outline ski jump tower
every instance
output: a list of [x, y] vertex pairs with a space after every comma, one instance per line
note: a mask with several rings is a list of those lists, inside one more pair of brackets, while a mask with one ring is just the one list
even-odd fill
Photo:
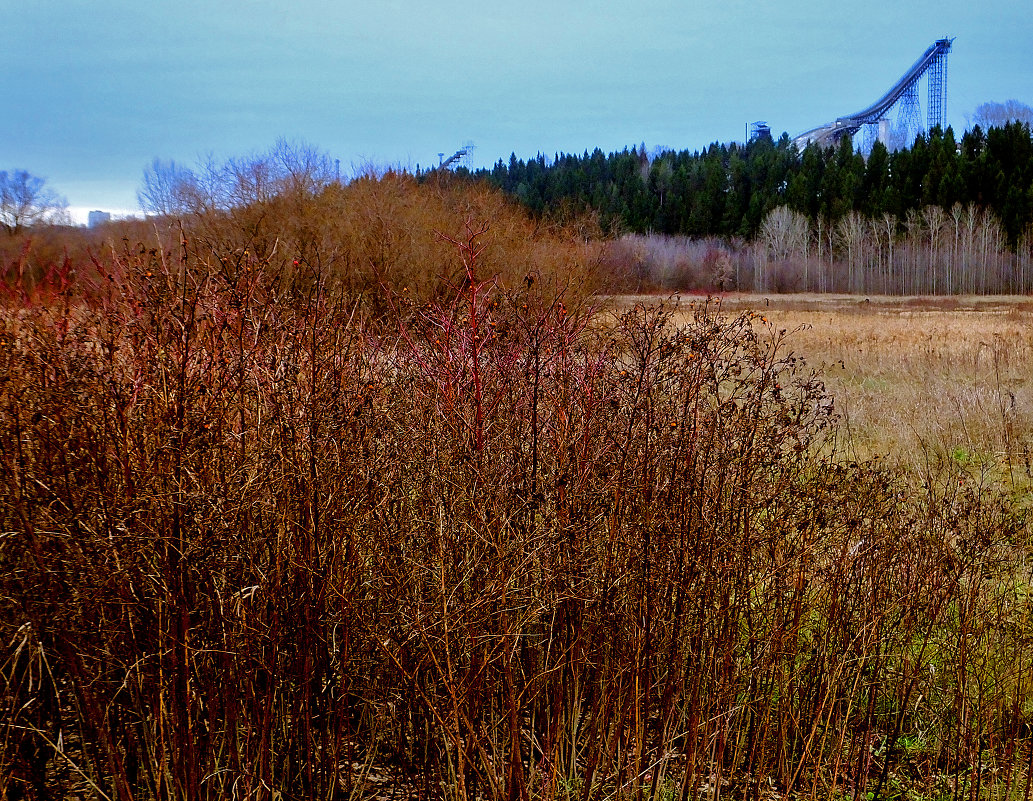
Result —
[[[876, 137], [892, 149], [896, 146], [909, 146], [917, 135], [923, 131], [919, 95], [919, 81], [927, 76], [927, 127], [944, 126], [946, 117], [947, 60], [954, 38], [943, 38], [935, 42], [924, 53], [881, 98], [867, 108], [805, 132], [794, 138], [793, 142], [802, 150], [807, 144], [814, 143], [824, 147], [837, 143], [844, 135], [853, 136], [863, 128], [868, 150]], [[897, 125], [891, 129], [890, 111], [896, 109]]]

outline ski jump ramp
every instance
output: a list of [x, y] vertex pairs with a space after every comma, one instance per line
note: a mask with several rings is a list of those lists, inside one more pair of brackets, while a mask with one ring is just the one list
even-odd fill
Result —
[[918, 101], [918, 81], [928, 74], [928, 127], [943, 125], [946, 111], [946, 73], [947, 55], [950, 51], [954, 38], [944, 38], [936, 41], [925, 52], [875, 103], [856, 113], [840, 117], [833, 121], [804, 132], [793, 139], [793, 143], [801, 150], [811, 143], [824, 147], [834, 145], [845, 135], [852, 136], [865, 125], [880, 126], [880, 139], [884, 141], [889, 122], [888, 112], [895, 106], [899, 106], [902, 126], [920, 130], [920, 109]]

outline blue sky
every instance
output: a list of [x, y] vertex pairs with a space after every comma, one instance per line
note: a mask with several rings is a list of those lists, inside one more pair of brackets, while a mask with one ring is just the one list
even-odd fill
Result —
[[847, 4], [809, 0], [692, 2], [669, 0], [538, 0], [311, 2], [163, 0], [0, 0], [0, 66], [6, 111], [0, 119], [0, 169], [23, 168], [43, 177], [76, 208], [133, 209], [143, 169], [155, 156], [191, 164], [208, 155], [224, 158], [265, 150], [279, 137], [305, 141], [340, 159], [343, 173], [364, 165], [428, 165], [470, 140], [476, 145], [470, 166], [490, 165], [500, 158], [640, 144], [695, 150], [713, 141], [742, 140], [747, 122], [766, 119], [774, 132], [795, 134], [865, 106], [881, 95], [936, 38], [957, 36], [948, 67], [948, 117], [957, 130], [981, 101], [1015, 99], [1033, 105], [1033, 4], [1030, 0], [879, 0]]

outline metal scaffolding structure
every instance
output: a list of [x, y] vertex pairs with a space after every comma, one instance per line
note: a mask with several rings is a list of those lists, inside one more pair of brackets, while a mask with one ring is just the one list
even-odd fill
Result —
[[923, 131], [921, 119], [921, 109], [917, 82], [909, 87], [901, 97], [898, 108], [897, 119], [897, 135], [902, 143], [909, 144]]
[[947, 56], [949, 52], [949, 41], [947, 49], [940, 52], [928, 69], [928, 98], [927, 111], [928, 129], [938, 126], [942, 128], [945, 127], [946, 114], [947, 62]]

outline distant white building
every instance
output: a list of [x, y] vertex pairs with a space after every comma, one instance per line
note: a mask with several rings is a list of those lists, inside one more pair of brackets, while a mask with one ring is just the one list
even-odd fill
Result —
[[88, 213], [87, 223], [90, 229], [111, 221], [111, 213], [99, 210], [93, 210]]

